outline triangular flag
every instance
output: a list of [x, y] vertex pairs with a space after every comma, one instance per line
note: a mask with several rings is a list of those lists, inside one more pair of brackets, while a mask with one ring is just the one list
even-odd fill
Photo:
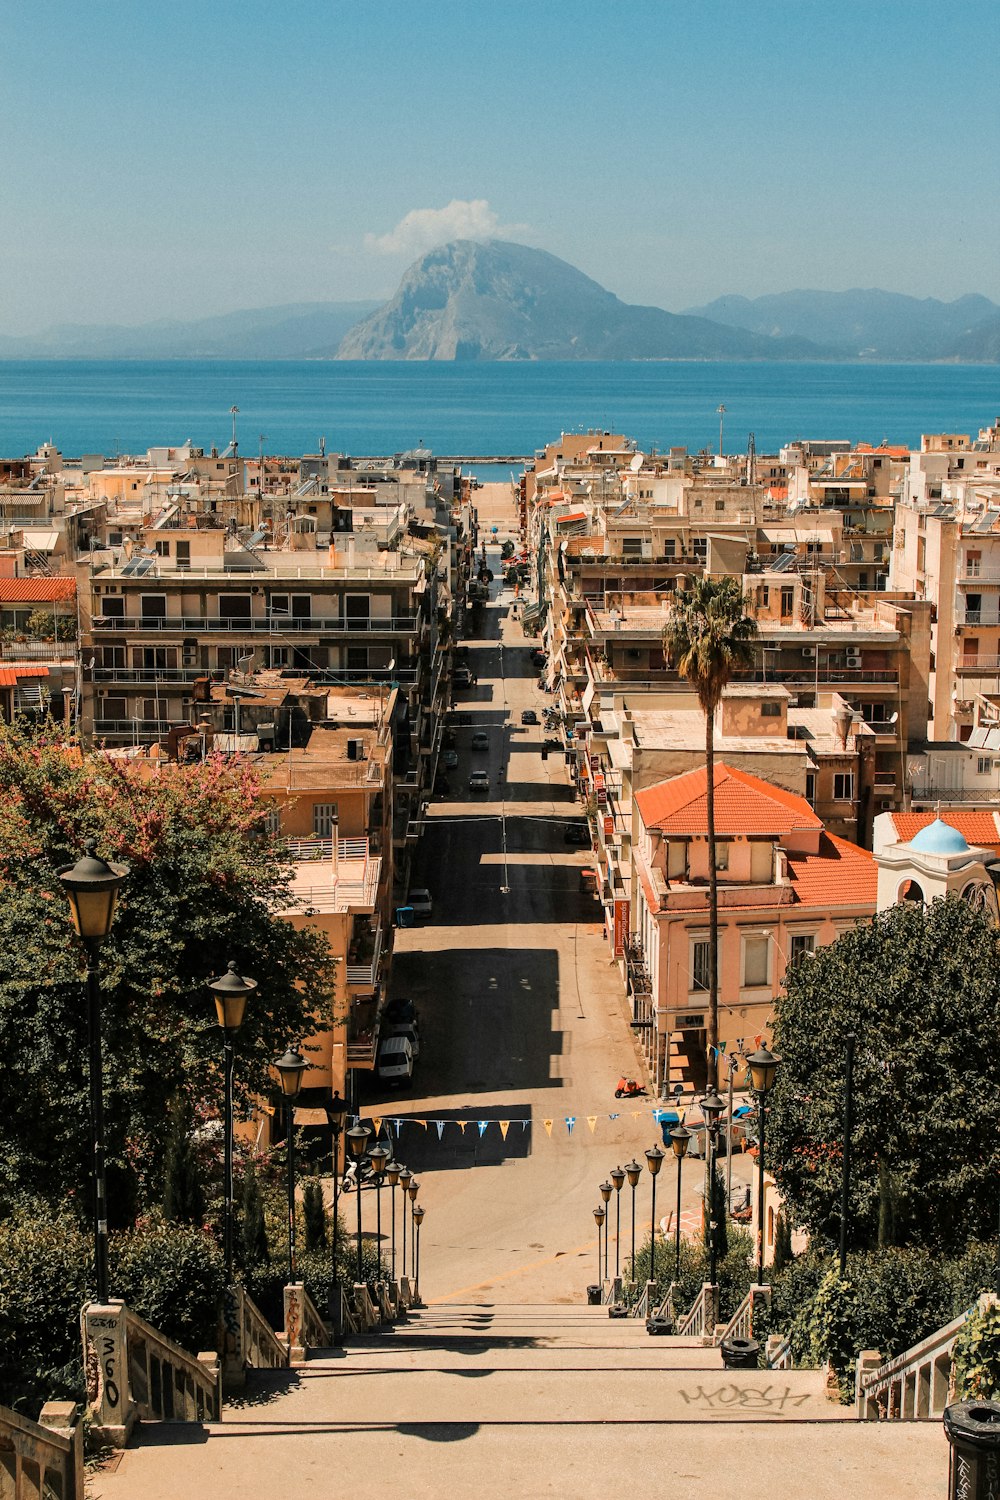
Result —
[[413, 1123], [418, 1125], [426, 1130], [428, 1123], [426, 1119], [414, 1119]]
[[553, 1125], [553, 1118], [547, 1118], [542, 1121], [548, 1137], [551, 1137]]
[[637, 1111], [632, 1111], [631, 1114], [633, 1121], [639, 1118], [641, 1112]]
[[400, 1138], [401, 1134], [402, 1124], [403, 1122], [401, 1118], [396, 1118], [393, 1122], [395, 1128], [397, 1140]]
[[464, 1120], [458, 1120], [454, 1123], [456, 1123], [460, 1129], [464, 1137], [464, 1135], [468, 1122]]
[[576, 1122], [576, 1117], [564, 1117], [568, 1133], [571, 1135]]
[[499, 1126], [503, 1140], [506, 1140], [509, 1127], [511, 1122], [508, 1120], [499, 1120]]
[[373, 1117], [372, 1116], [376, 1139], [377, 1141], [381, 1131], [382, 1122], [382, 1117]]
[[434, 1121], [439, 1141], [442, 1139], [445, 1122], [441, 1120]]
[[608, 1115], [609, 1120], [615, 1121], [620, 1117], [618, 1113], [612, 1113]]
[[591, 1133], [594, 1133], [598, 1116], [594, 1116], [587, 1116], [587, 1122]]
[[486, 1120], [478, 1120], [478, 1127], [480, 1138], [484, 1135], [489, 1122]]
[[654, 1121], [655, 1123], [659, 1124], [661, 1117], [661, 1112], [658, 1108], [654, 1108], [652, 1112]]

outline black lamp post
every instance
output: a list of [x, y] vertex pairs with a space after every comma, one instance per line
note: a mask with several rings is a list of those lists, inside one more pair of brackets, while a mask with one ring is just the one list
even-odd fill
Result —
[[395, 1206], [396, 1190], [403, 1169], [400, 1163], [393, 1159], [386, 1164], [386, 1181], [391, 1191], [391, 1278], [394, 1283], [396, 1279], [396, 1210]]
[[357, 1197], [357, 1282], [361, 1284], [363, 1277], [362, 1227], [361, 1182], [360, 1166], [366, 1151], [370, 1132], [369, 1128], [359, 1123], [346, 1132], [346, 1139], [352, 1156], [356, 1162], [358, 1168], [355, 1179], [355, 1190]]
[[656, 1243], [655, 1239], [656, 1225], [655, 1208], [656, 1186], [656, 1180], [665, 1154], [658, 1145], [644, 1152], [648, 1168], [651, 1175], [651, 1226], [650, 1271], [649, 1280], [654, 1283], [656, 1279], [655, 1268], [655, 1253]]
[[420, 1230], [425, 1214], [425, 1208], [420, 1204], [415, 1204], [413, 1208], [413, 1234], [415, 1249], [414, 1287], [419, 1300], [420, 1250]]
[[611, 1182], [606, 1180], [598, 1186], [605, 1209], [604, 1232], [604, 1256], [605, 1276], [606, 1280], [609, 1275], [609, 1249], [608, 1240], [610, 1220], [610, 1213], [608, 1206], [612, 1195], [613, 1189]]
[[620, 1202], [621, 1190], [626, 1177], [625, 1170], [620, 1166], [618, 1166], [609, 1173], [616, 1195], [616, 1281], [620, 1275]]
[[[333, 1192], [332, 1259], [331, 1301], [336, 1298], [339, 1285], [338, 1254], [339, 1222], [340, 1148], [340, 1138], [345, 1126], [348, 1108], [346, 1101], [336, 1091], [326, 1105], [326, 1112], [332, 1135]], [[336, 1335], [339, 1325], [339, 1302], [336, 1309], [331, 1308]]]
[[715, 1178], [716, 1156], [719, 1120], [725, 1109], [725, 1103], [712, 1086], [701, 1100], [701, 1109], [706, 1128], [706, 1170], [705, 1203], [709, 1241], [709, 1279], [712, 1286], [716, 1286], [717, 1240], [717, 1225], [716, 1214], [717, 1198]]
[[[407, 1192], [411, 1205], [411, 1266], [413, 1270], [415, 1289], [417, 1285], [416, 1260], [416, 1201], [420, 1186], [418, 1180], [413, 1176], [407, 1187]], [[405, 1216], [405, 1203], [404, 1205], [404, 1218]]]
[[758, 1193], [758, 1284], [763, 1285], [765, 1238], [764, 1212], [765, 1204], [764, 1172], [765, 1168], [765, 1121], [766, 1097], [773, 1086], [776, 1072], [782, 1061], [764, 1046], [746, 1058], [751, 1077], [751, 1083], [757, 1099], [758, 1127], [758, 1170], [759, 1174]]
[[636, 1190], [641, 1177], [642, 1167], [635, 1159], [626, 1164], [625, 1170], [631, 1189], [631, 1282], [635, 1284], [636, 1238]]
[[99, 959], [100, 949], [112, 926], [118, 890], [130, 873], [127, 865], [110, 865], [96, 854], [96, 841], [88, 839], [85, 844], [85, 853], [75, 864], [60, 871], [59, 877], [68, 898], [73, 923], [84, 947], [87, 971], [90, 1107], [94, 1166], [94, 1232], [97, 1297], [100, 1304], [107, 1304], [109, 1295], [107, 1251], [107, 1192], [106, 1187]]
[[377, 1224], [376, 1237], [378, 1260], [378, 1280], [382, 1280], [381, 1223], [381, 1190], [383, 1177], [390, 1154], [388, 1149], [382, 1142], [378, 1142], [369, 1151], [368, 1158], [376, 1184]]
[[406, 1209], [409, 1185], [413, 1178], [413, 1174], [408, 1167], [404, 1166], [399, 1175], [399, 1181], [402, 1192], [402, 1242], [401, 1246], [402, 1256], [402, 1276], [407, 1276], [406, 1239], [406, 1232], [407, 1214]]
[[[602, 1229], [605, 1224], [607, 1215], [604, 1205], [599, 1205], [593, 1210], [597, 1233], [597, 1246], [598, 1268], [597, 1289], [599, 1293], [604, 1278], [602, 1272]], [[605, 1270], [606, 1268], [606, 1257], [605, 1259]]]
[[283, 1056], [273, 1064], [279, 1075], [286, 1113], [287, 1157], [288, 1236], [288, 1261], [289, 1281], [295, 1281], [296, 1268], [295, 1162], [294, 1157], [294, 1103], [300, 1091], [302, 1078], [309, 1065], [296, 1048], [289, 1048]]
[[224, 1209], [223, 1232], [224, 1260], [227, 1283], [231, 1279], [233, 1255], [233, 1137], [234, 1121], [233, 1092], [234, 1057], [234, 1037], [243, 1021], [247, 998], [257, 987], [257, 981], [240, 975], [235, 962], [230, 962], [224, 975], [207, 983], [215, 1002], [218, 1021], [223, 1030], [224, 1072]]
[[691, 1137], [691, 1132], [682, 1125], [678, 1125], [670, 1131], [671, 1146], [677, 1163], [676, 1213], [675, 1218], [675, 1267], [674, 1280], [680, 1280], [680, 1240], [681, 1194], [682, 1181], [681, 1162], [686, 1155]]

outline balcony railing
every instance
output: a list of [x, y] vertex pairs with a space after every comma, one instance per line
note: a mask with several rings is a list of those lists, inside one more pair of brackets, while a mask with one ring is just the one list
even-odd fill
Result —
[[181, 686], [192, 684], [198, 678], [212, 675], [207, 669], [198, 667], [190, 668], [141, 667], [127, 668], [94, 667], [91, 677], [95, 683], [128, 685], [155, 682], [167, 685], [175, 684]]
[[1000, 656], [994, 655], [980, 655], [974, 657], [970, 656], [963, 656], [957, 663], [957, 670], [962, 671], [980, 672], [994, 674], [1000, 669]]
[[359, 955], [353, 959], [349, 951], [346, 969], [347, 984], [371, 989], [376, 984], [383, 943], [383, 932], [380, 925], [372, 936], [370, 944], [365, 945], [371, 957], [363, 959]]
[[306, 617], [282, 616], [278, 617], [201, 615], [193, 616], [163, 615], [118, 616], [96, 614], [91, 622], [95, 631], [123, 631], [142, 632], [267, 634], [279, 637], [300, 634], [355, 634], [414, 633], [421, 624], [415, 615], [384, 617], [351, 618], [310, 616]]
[[42, 641], [34, 640], [19, 642], [0, 642], [0, 660], [13, 661], [73, 661], [77, 652], [76, 641]]
[[163, 720], [129, 719], [114, 719], [100, 718], [94, 720], [94, 736], [98, 739], [107, 738], [135, 740], [155, 740], [166, 736], [172, 726], [173, 721]]

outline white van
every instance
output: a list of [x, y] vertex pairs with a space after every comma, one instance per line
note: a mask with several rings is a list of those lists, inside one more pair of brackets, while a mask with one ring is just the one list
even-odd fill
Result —
[[390, 1036], [383, 1039], [379, 1046], [376, 1062], [376, 1076], [380, 1082], [401, 1086], [407, 1085], [412, 1081], [414, 1060], [411, 1044], [405, 1036]]

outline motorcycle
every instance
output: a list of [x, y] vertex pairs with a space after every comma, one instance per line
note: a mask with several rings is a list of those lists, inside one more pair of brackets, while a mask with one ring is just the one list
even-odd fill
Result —
[[620, 1080], [615, 1092], [615, 1099], [640, 1097], [647, 1094], [646, 1088], [633, 1079], [626, 1079], [623, 1076]]

